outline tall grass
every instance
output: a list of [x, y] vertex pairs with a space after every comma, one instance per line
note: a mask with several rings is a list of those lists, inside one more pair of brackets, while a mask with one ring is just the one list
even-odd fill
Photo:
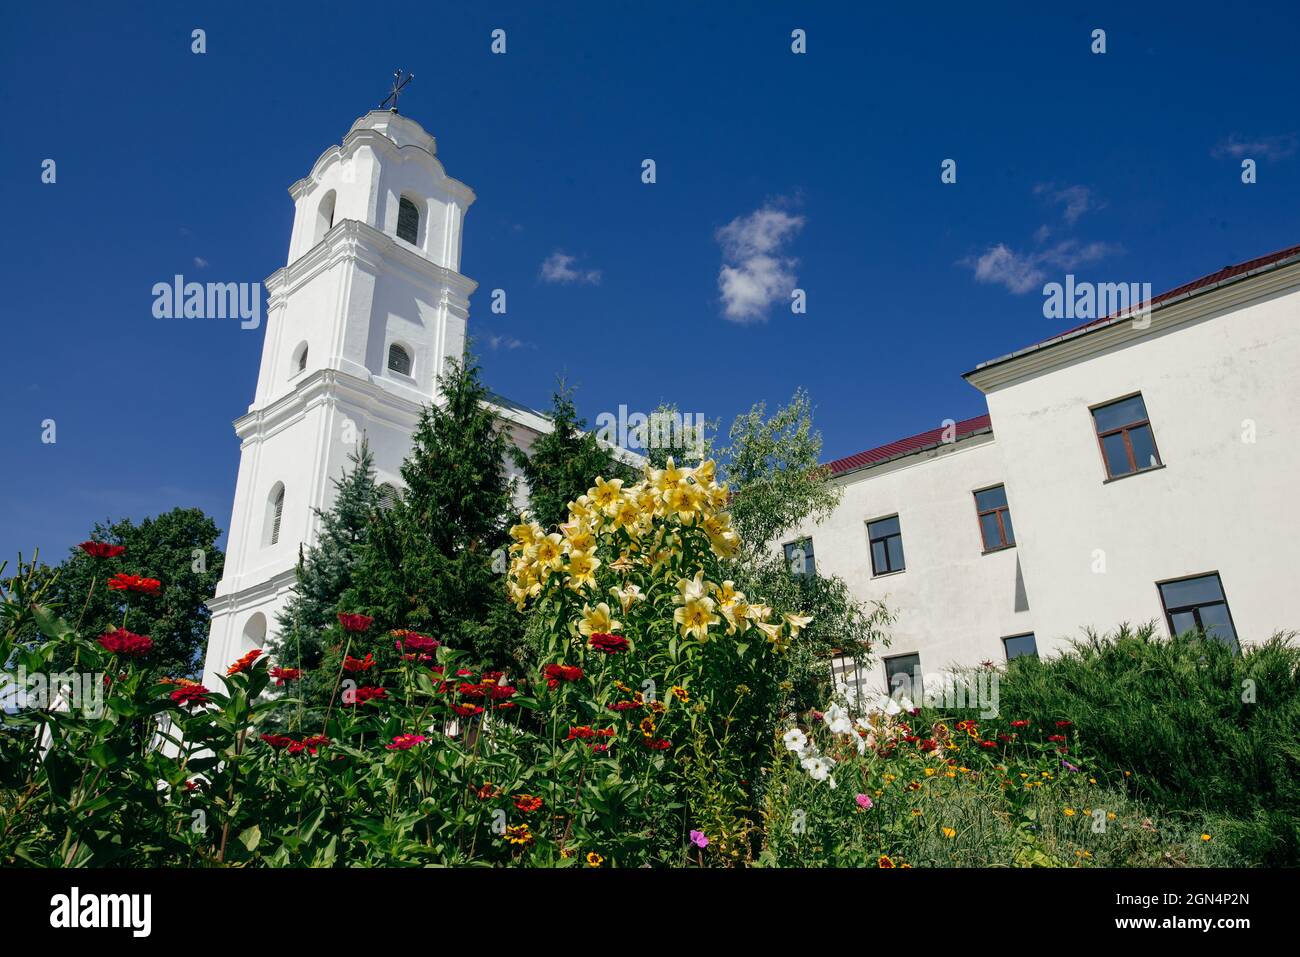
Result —
[[1125, 625], [1109, 636], [1090, 634], [1061, 656], [1044, 660], [1020, 658], [1011, 663], [1000, 687], [1000, 711], [1008, 719], [1026, 718], [1039, 723], [1067, 719], [1073, 722], [1091, 751], [1124, 773], [1133, 793], [1167, 813], [1185, 811], [1199, 819], [1210, 816], [1217, 821], [1217, 840], [1234, 845], [1241, 857], [1271, 866], [1300, 865], [1300, 649], [1293, 644], [1293, 635], [1279, 634], [1240, 653], [1219, 642], [1192, 634], [1166, 639], [1156, 636], [1151, 625], [1134, 629]]

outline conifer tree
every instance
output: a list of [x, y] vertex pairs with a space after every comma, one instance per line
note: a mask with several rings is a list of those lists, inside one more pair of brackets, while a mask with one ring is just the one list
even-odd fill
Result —
[[[521, 638], [521, 620], [506, 598], [504, 579], [507, 529], [513, 514], [512, 486], [505, 469], [508, 439], [499, 426], [476, 363], [471, 357], [463, 364], [452, 359], [439, 382], [440, 402], [424, 408], [413, 437], [413, 447], [402, 468], [404, 487], [393, 508], [379, 515], [340, 609], [374, 617], [373, 635], [397, 628], [426, 633], [489, 664], [504, 668], [514, 663]], [[393, 652], [392, 641], [383, 641], [366, 648], [379, 659]]]
[[568, 503], [589, 490], [597, 477], [633, 479], [632, 469], [620, 462], [608, 447], [600, 443], [594, 433], [586, 431], [586, 423], [578, 418], [571, 391], [561, 380], [552, 397], [551, 420], [552, 430], [535, 441], [529, 455], [518, 449], [512, 449], [512, 456], [527, 480], [529, 492], [529, 509], [534, 519], [548, 529], [567, 519]]
[[300, 554], [295, 591], [278, 617], [277, 636], [268, 641], [268, 650], [282, 667], [299, 668], [303, 671], [303, 696], [312, 702], [329, 693], [333, 678], [318, 670], [325, 657], [327, 628], [335, 622], [339, 600], [351, 585], [359, 552], [368, 540], [382, 497], [382, 490], [376, 487], [372, 454], [364, 437], [357, 450], [348, 456], [353, 466], [339, 478], [332, 479], [337, 493], [329, 510], [316, 510], [321, 523], [317, 542]]

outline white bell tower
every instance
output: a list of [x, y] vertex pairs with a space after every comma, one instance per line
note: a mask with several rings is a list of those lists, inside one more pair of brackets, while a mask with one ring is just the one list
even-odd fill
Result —
[[242, 654], [262, 646], [294, 584], [299, 545], [315, 540], [316, 510], [329, 507], [334, 484], [362, 436], [368, 438], [379, 482], [396, 485], [421, 407], [432, 401], [446, 358], [464, 354], [469, 298], [477, 284], [459, 273], [464, 215], [476, 197], [468, 186], [448, 176], [437, 158], [435, 139], [415, 121], [388, 110], [375, 110], [356, 120], [342, 142], [321, 154], [309, 174], [289, 188], [296, 210], [286, 265], [266, 280], [268, 299], [265, 337], [255, 397], [247, 413], [234, 422], [241, 454], [223, 576], [211, 601], [212, 621], [204, 672], [206, 683]]

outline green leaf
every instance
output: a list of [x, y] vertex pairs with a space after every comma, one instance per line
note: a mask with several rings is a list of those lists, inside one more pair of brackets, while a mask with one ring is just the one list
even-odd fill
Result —
[[260, 843], [262, 837], [259, 825], [254, 825], [242, 831], [238, 836], [238, 840], [246, 849], [250, 854], [255, 851]]

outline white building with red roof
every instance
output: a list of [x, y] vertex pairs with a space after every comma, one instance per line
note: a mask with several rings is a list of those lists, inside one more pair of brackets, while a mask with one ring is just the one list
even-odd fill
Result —
[[989, 412], [829, 463], [844, 496], [828, 520], [795, 529], [782, 541], [789, 557], [802, 545], [817, 572], [841, 576], [860, 600], [882, 600], [897, 616], [891, 643], [864, 678], [878, 690], [896, 673], [931, 673], [1034, 653], [1048, 656], [1085, 632], [1154, 621], [1165, 633], [1199, 627], [1233, 645], [1262, 642], [1276, 632], [1300, 628], [1300, 496], [1300, 449], [1294, 436], [1300, 408], [1300, 245], [1218, 271], [1152, 299], [1148, 309], [1110, 316], [978, 366], [964, 378], [984, 394]]

